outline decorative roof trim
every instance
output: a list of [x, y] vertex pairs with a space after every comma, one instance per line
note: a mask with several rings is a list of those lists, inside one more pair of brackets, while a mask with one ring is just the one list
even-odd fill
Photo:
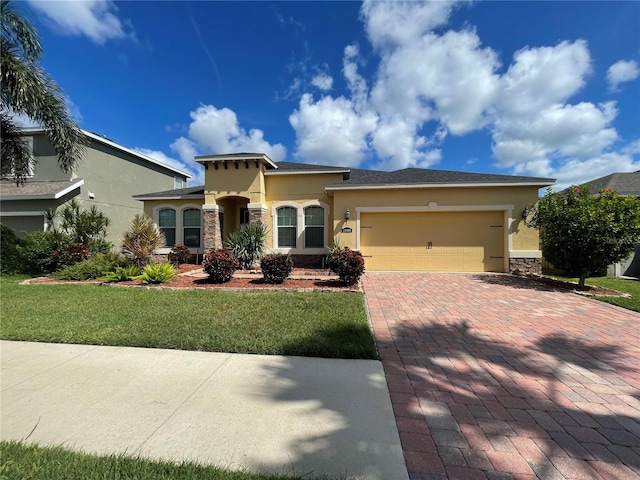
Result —
[[201, 164], [220, 162], [247, 161], [260, 161], [274, 169], [278, 169], [277, 164], [270, 159], [265, 153], [238, 153], [236, 154], [203, 155], [194, 157], [195, 161]]

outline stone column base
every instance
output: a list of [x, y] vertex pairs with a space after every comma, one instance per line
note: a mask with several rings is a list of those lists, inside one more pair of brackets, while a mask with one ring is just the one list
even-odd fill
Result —
[[247, 206], [249, 214], [249, 224], [262, 223], [266, 227], [268, 224], [267, 210], [267, 206], [259, 203], [249, 203]]
[[219, 209], [217, 205], [203, 205], [203, 245], [205, 253], [212, 249], [221, 249], [223, 246], [220, 225]]
[[542, 274], [542, 265], [541, 258], [509, 258], [509, 270], [511, 273], [522, 274]]

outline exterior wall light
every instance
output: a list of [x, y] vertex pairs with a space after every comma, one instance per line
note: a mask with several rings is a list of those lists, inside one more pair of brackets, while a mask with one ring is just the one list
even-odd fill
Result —
[[345, 221], [348, 221], [350, 218], [350, 211], [348, 208], [345, 212], [344, 217]]
[[526, 219], [529, 215], [530, 212], [529, 211], [528, 207], [525, 207], [525, 208], [522, 213], [522, 219]]

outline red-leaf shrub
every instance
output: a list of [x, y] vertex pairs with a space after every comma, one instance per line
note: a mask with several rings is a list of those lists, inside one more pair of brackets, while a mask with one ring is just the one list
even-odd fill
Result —
[[349, 249], [347, 246], [342, 249], [338, 249], [332, 252], [328, 259], [328, 266], [332, 272], [338, 275], [341, 281], [348, 285], [353, 285], [357, 283], [364, 272], [365, 268], [364, 263], [364, 258], [360, 252]]
[[183, 244], [175, 244], [171, 249], [169, 253], [167, 259], [175, 268], [181, 264], [188, 263], [191, 257], [191, 254], [188, 247]]
[[85, 244], [81, 243], [67, 243], [62, 245], [51, 253], [52, 258], [55, 259], [58, 268], [65, 268], [76, 264], [88, 259], [90, 255], [89, 251]]
[[211, 249], [205, 256], [203, 262], [203, 271], [208, 274], [209, 281], [213, 283], [226, 283], [231, 279], [234, 273], [240, 266], [238, 259], [232, 254], [226, 250], [222, 249], [215, 250]]
[[275, 284], [281, 284], [291, 273], [293, 266], [293, 262], [287, 255], [281, 254], [269, 254], [262, 257], [260, 264], [264, 280], [266, 283]]

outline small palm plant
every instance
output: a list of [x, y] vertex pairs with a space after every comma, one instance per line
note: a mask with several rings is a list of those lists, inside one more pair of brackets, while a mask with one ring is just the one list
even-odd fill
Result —
[[128, 231], [124, 233], [123, 239], [121, 247], [123, 253], [135, 266], [142, 267], [149, 263], [152, 257], [153, 251], [165, 245], [166, 242], [164, 234], [160, 231], [151, 218], [143, 214], [136, 214], [130, 222], [130, 227]]
[[225, 247], [237, 258], [240, 263], [240, 268], [246, 270], [250, 269], [258, 262], [265, 250], [267, 231], [266, 227], [262, 222], [247, 224], [242, 225], [238, 231], [228, 234], [225, 240]]

